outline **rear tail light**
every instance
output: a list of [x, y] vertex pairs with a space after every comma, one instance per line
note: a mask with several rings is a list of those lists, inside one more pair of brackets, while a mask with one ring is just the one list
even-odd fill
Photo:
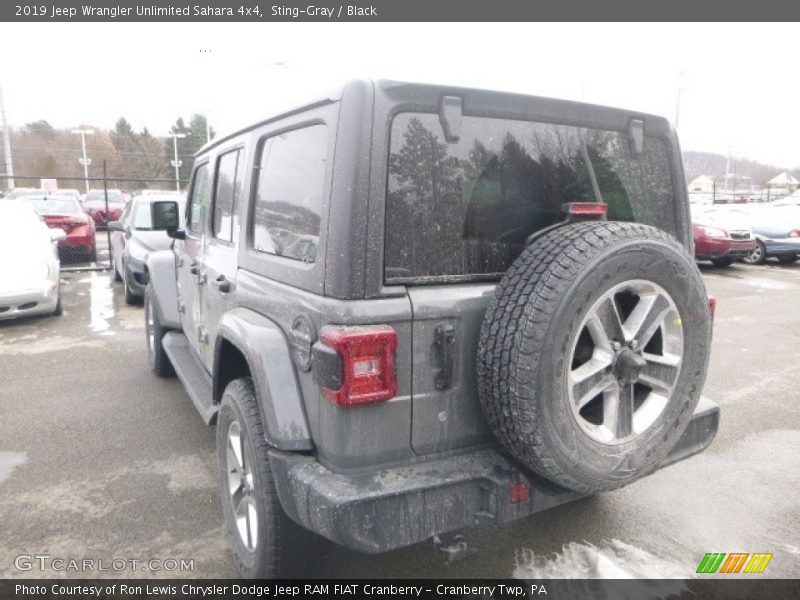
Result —
[[569, 215], [578, 216], [603, 216], [607, 214], [608, 209], [608, 205], [604, 203], [576, 202], [564, 204], [564, 209]]
[[313, 346], [313, 375], [315, 382], [322, 387], [322, 394], [334, 404], [346, 406], [383, 402], [393, 398], [397, 392], [395, 369], [395, 357], [397, 346], [397, 334], [390, 326], [379, 325], [375, 326], [341, 327], [326, 327], [321, 330], [320, 341]]
[[711, 328], [713, 334], [713, 327], [715, 318], [715, 314], [717, 305], [717, 301], [715, 297], [709, 295], [708, 302], [711, 319]]
[[793, 230], [789, 233], [789, 237], [796, 238], [800, 237], [800, 229], [796, 229], [794, 230]]

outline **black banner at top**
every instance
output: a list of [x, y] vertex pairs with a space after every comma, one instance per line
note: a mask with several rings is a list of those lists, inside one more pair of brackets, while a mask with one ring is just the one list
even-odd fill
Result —
[[747, 3], [716, 0], [671, 0], [667, 2], [632, 0], [287, 0], [280, 2], [266, 2], [258, 0], [146, 0], [139, 2], [128, 0], [55, 0], [43, 1], [3, 0], [0, 4], [0, 21], [11, 22], [397, 22], [427, 22], [582, 21], [790, 21], [800, 19], [800, 3], [783, 0], [763, 0]]

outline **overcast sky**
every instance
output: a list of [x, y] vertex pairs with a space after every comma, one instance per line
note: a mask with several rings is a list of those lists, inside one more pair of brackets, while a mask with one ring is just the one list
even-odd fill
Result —
[[750, 158], [784, 167], [800, 167], [800, 83], [797, 29], [795, 24], [329, 24], [300, 23], [236, 24], [6, 24], [0, 24], [0, 77], [9, 122], [15, 127], [41, 118], [60, 128], [86, 124], [110, 129], [119, 116], [125, 116], [137, 130], [147, 126], [153, 134], [164, 135], [177, 117], [201, 111], [219, 132], [262, 118], [290, 98], [354, 76], [372, 76], [483, 87], [599, 103], [656, 113], [675, 119], [679, 81], [681, 89], [679, 128], [683, 149], [711, 151]]

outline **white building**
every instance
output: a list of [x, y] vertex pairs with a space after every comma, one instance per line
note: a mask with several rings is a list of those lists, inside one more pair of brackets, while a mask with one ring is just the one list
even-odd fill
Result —
[[784, 188], [790, 191], [797, 190], [800, 185], [800, 181], [787, 172], [783, 172], [769, 181], [768, 184], [771, 188]]
[[702, 193], [712, 193], [714, 190], [714, 181], [710, 176], [701, 175], [688, 184], [688, 190], [691, 194], [695, 192]]

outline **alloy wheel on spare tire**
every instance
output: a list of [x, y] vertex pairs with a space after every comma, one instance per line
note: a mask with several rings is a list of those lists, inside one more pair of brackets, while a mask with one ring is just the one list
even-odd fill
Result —
[[705, 287], [694, 260], [677, 241], [661, 230], [640, 224], [615, 222], [586, 222], [563, 226], [543, 236], [523, 251], [502, 279], [487, 310], [480, 336], [478, 359], [479, 396], [486, 418], [499, 441], [524, 466], [561, 485], [587, 494], [622, 487], [655, 469], [673, 448], [686, 427], [699, 398], [707, 368], [710, 338], [710, 314]]

